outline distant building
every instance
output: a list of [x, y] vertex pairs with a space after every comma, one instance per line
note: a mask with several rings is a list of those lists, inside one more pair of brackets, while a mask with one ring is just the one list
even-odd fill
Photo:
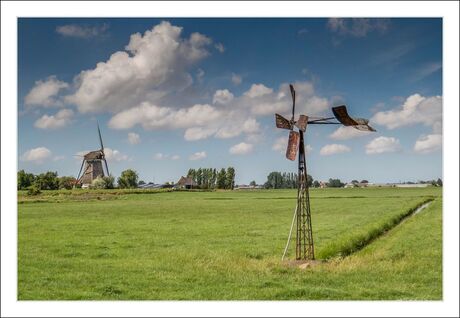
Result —
[[412, 184], [395, 184], [395, 187], [408, 188], [413, 187], [422, 188], [431, 186], [431, 184], [427, 183], [414, 183]]
[[178, 188], [187, 189], [191, 189], [197, 186], [196, 182], [190, 177], [186, 177], [182, 176], [181, 177], [174, 187]]
[[323, 188], [327, 188], [328, 187], [327, 182], [320, 181], [319, 184], [320, 182], [320, 186], [318, 187]]

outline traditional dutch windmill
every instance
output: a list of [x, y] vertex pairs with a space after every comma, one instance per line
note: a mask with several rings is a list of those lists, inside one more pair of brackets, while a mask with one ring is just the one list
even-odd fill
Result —
[[[76, 184], [80, 184], [84, 187], [92, 183], [93, 180], [100, 176], [102, 177], [109, 174], [108, 166], [105, 157], [104, 148], [100, 130], [99, 125], [97, 124], [99, 139], [101, 148], [99, 150], [91, 151], [84, 155], [80, 170], [77, 177]], [[104, 162], [106, 170], [106, 175], [104, 172], [102, 162]]]
[[[314, 249], [311, 218], [309, 190], [307, 179], [307, 175], [306, 156], [304, 144], [304, 135], [308, 125], [319, 124], [341, 124], [345, 126], [349, 126], [362, 131], [376, 131], [372, 127], [368, 125], [368, 120], [361, 118], [353, 118], [349, 116], [345, 105], [333, 107], [332, 111], [335, 117], [311, 117], [301, 114], [296, 122], [295, 117], [295, 92], [294, 87], [290, 84], [290, 89], [293, 101], [291, 121], [278, 114], [275, 114], [276, 127], [278, 128], [290, 130], [286, 156], [290, 160], [295, 160], [298, 152], [298, 181], [297, 204], [295, 210], [287, 243], [282, 258], [283, 260], [288, 249], [294, 224], [296, 222], [296, 260], [314, 260]], [[337, 118], [338, 122], [330, 121]], [[293, 130], [297, 127], [298, 131]]]

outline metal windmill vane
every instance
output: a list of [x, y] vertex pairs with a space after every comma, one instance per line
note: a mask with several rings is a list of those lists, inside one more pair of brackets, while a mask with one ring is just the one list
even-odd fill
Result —
[[103, 167], [102, 162], [104, 162], [107, 176], [109, 175], [109, 171], [104, 150], [104, 147], [100, 130], [99, 125], [97, 124], [98, 133], [100, 145], [101, 148], [99, 150], [91, 151], [84, 155], [80, 169], [77, 177], [76, 184], [83, 184], [81, 185], [91, 184], [93, 180], [100, 176], [104, 178], [105, 174]]
[[[375, 132], [376, 130], [369, 126], [367, 119], [359, 118], [353, 118], [349, 116], [345, 105], [334, 107], [331, 109], [335, 117], [311, 117], [301, 114], [297, 120], [295, 120], [295, 105], [296, 95], [294, 87], [290, 83], [290, 89], [293, 103], [292, 106], [292, 118], [289, 120], [278, 114], [275, 114], [276, 127], [278, 128], [290, 130], [286, 154], [287, 159], [294, 161], [298, 152], [298, 180], [297, 203], [292, 222], [287, 244], [284, 251], [282, 259], [284, 259], [290, 243], [294, 223], [296, 223], [296, 260], [315, 260], [310, 206], [309, 189], [307, 179], [307, 173], [306, 158], [304, 142], [304, 135], [308, 125], [328, 124], [350, 126], [358, 130]], [[294, 131], [296, 126], [299, 131]], [[339, 121], [332, 121], [335, 119]]]

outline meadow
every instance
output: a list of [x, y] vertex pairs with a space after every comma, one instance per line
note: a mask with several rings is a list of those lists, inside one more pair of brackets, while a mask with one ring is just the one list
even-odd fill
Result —
[[[316, 259], [323, 261], [304, 270], [281, 261], [295, 204], [296, 190], [221, 191], [207, 192], [179, 191], [100, 190], [44, 191], [40, 196], [27, 196], [24, 191], [18, 193], [18, 300], [283, 300], [383, 300], [392, 299], [415, 300], [442, 300], [442, 188], [414, 188], [312, 189], [310, 194]], [[427, 208], [413, 215], [418, 206], [427, 201], [431, 202]], [[294, 241], [286, 258], [293, 259]]]

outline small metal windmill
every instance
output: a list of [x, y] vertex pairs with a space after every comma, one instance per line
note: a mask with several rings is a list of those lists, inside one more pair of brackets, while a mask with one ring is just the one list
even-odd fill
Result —
[[[349, 116], [345, 105], [331, 108], [335, 117], [309, 117], [301, 114], [296, 122], [295, 117], [295, 91], [293, 85], [290, 85], [290, 89], [293, 103], [291, 121], [278, 114], [275, 114], [276, 127], [290, 130], [286, 156], [290, 160], [295, 160], [298, 151], [298, 182], [297, 203], [287, 243], [283, 255], [282, 260], [285, 257], [290, 241], [294, 223], [296, 223], [296, 260], [314, 260], [314, 248], [311, 217], [309, 191], [307, 176], [306, 156], [304, 142], [304, 133], [308, 125], [317, 124], [341, 124], [345, 126], [350, 126], [362, 131], [376, 131], [368, 125], [368, 120], [361, 118], [352, 118]], [[298, 127], [298, 131], [294, 131], [294, 127]], [[330, 121], [337, 118], [338, 122]]]
[[104, 170], [102, 164], [103, 161], [106, 169], [107, 177], [109, 174], [108, 165], [105, 156], [104, 147], [99, 126], [97, 123], [99, 139], [101, 148], [99, 150], [91, 151], [84, 155], [82, 163], [77, 177], [76, 184], [80, 184], [85, 185], [91, 184], [93, 180], [100, 176], [102, 177], [105, 176]]

